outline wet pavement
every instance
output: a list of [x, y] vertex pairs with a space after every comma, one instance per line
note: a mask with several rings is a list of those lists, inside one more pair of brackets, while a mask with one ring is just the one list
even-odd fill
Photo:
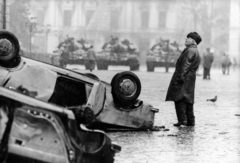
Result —
[[[150, 131], [142, 132], [112, 132], [108, 133], [112, 140], [122, 146], [122, 150], [115, 158], [117, 163], [199, 163], [236, 163], [240, 162], [240, 117], [234, 114], [240, 114], [240, 70], [231, 71], [229, 75], [223, 75], [220, 69], [211, 69], [211, 80], [203, 80], [201, 76], [197, 76], [195, 94], [195, 103], [194, 107], [195, 111], [196, 123], [196, 127], [175, 127], [171, 125], [176, 122], [176, 116], [173, 102], [165, 102], [165, 98], [168, 86], [174, 69], [170, 69], [170, 73], [165, 73], [165, 69], [159, 68], [155, 69], [155, 72], [146, 72], [146, 67], [141, 67], [140, 71], [133, 72], [141, 79], [142, 89], [141, 94], [139, 98], [145, 102], [149, 103], [160, 110], [156, 115], [155, 120], [155, 125], [164, 126], [170, 131], [162, 131], [154, 132]], [[113, 76], [120, 71], [130, 70], [126, 67], [109, 67], [110, 71], [93, 71], [99, 78], [110, 83]], [[215, 104], [206, 100], [215, 96], [216, 95], [219, 97]], [[80, 66], [80, 72], [90, 72]], [[202, 69], [198, 72], [202, 75]], [[69, 66], [71, 69], [77, 67]]]

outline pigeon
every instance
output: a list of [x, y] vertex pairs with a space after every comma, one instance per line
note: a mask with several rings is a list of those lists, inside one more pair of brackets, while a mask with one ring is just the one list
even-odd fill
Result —
[[212, 99], [207, 99], [207, 101], [210, 101], [214, 103], [214, 105], [217, 100], [217, 95]]

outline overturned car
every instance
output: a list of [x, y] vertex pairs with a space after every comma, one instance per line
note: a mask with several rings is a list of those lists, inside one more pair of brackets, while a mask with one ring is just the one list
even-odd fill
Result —
[[11, 33], [7, 31], [0, 31], [0, 85], [7, 87], [17, 87], [22, 86], [28, 90], [37, 92], [36, 98], [46, 102], [52, 103], [62, 107], [69, 108], [75, 106], [87, 106], [93, 111], [95, 119], [91, 126], [95, 126], [104, 129], [116, 128], [121, 129], [147, 130], [153, 128], [155, 114], [159, 110], [138, 99], [141, 91], [141, 84], [139, 78], [133, 73], [128, 71], [119, 73], [114, 76], [110, 84], [100, 80], [92, 74], [84, 74], [61, 68], [45, 63], [23, 57], [19, 55], [19, 44], [17, 38]]
[[72, 110], [53, 105], [22, 94], [27, 89], [25, 89], [20, 93], [15, 91], [15, 87], [11, 90], [0, 86], [0, 163], [17, 163], [21, 162], [28, 163], [100, 163], [104, 162], [109, 163], [113, 163], [115, 153], [121, 151], [121, 147], [116, 144], [112, 143], [111, 139], [103, 132], [99, 130], [90, 130], [84, 124], [88, 118], [84, 115], [87, 109], [77, 107], [70, 109]]

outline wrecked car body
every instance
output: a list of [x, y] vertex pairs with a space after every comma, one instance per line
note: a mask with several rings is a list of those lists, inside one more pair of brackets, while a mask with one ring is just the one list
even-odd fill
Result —
[[[3, 30], [2, 33], [0, 31], [0, 44], [3, 39], [9, 42], [13, 48], [6, 52], [6, 55], [2, 49], [2, 58], [0, 55], [0, 85], [7, 87], [17, 87], [21, 86], [37, 93], [36, 98], [46, 102], [53, 103], [60, 106], [68, 108], [69, 107], [86, 105], [93, 111], [95, 118], [95, 122], [91, 125], [96, 126], [100, 126], [100, 128], [124, 128], [138, 130], [142, 130], [153, 129], [155, 113], [159, 110], [138, 99], [141, 91], [141, 84], [139, 78], [133, 73], [128, 71], [119, 73], [115, 75], [110, 83], [99, 80], [99, 78], [92, 74], [84, 74], [61, 68], [45, 63], [20, 56], [18, 52], [19, 46], [17, 39], [12, 33]], [[10, 59], [4, 56], [14, 56]]]
[[30, 163], [93, 163], [107, 162], [110, 163], [114, 162], [114, 154], [121, 151], [121, 147], [116, 144], [112, 143], [110, 138], [103, 132], [99, 130], [90, 130], [82, 123], [78, 121], [76, 112], [47, 103], [6, 88], [0, 87], [0, 162], [5, 163], [17, 163], [21, 162]]

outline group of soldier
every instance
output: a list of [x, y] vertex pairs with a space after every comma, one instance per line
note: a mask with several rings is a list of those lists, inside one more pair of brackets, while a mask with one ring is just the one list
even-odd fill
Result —
[[[208, 79], [209, 81], [210, 77], [210, 72], [212, 65], [212, 64], [214, 60], [214, 56], [213, 52], [214, 52], [212, 48], [208, 47], [206, 48], [206, 52], [203, 53], [203, 79]], [[233, 65], [234, 67], [234, 69], [237, 65], [237, 62], [235, 57], [233, 60], [234, 63], [232, 64], [231, 60], [228, 54], [224, 53], [223, 53], [221, 57], [220, 63], [221, 62], [222, 73], [227, 75], [229, 75], [230, 70], [230, 66]]]

